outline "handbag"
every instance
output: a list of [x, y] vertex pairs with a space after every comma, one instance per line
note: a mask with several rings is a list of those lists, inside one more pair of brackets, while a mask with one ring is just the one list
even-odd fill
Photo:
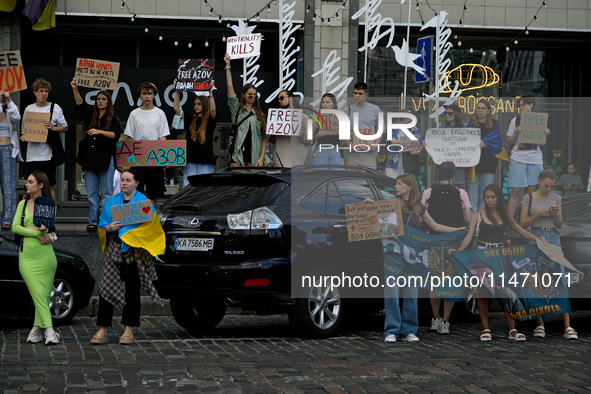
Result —
[[[23, 250], [23, 236], [15, 233], [14, 240], [14, 242], [17, 247], [18, 250], [19, 248], [21, 253]], [[24, 228], [25, 209], [27, 209], [27, 203], [25, 202], [22, 213], [21, 217], [21, 221], [20, 225]], [[28, 196], [29, 195], [25, 194], [23, 199], [26, 201]]]
[[184, 118], [182, 117], [183, 113], [181, 108], [181, 115], [174, 115], [171, 125], [171, 127], [173, 130], [184, 131]]
[[477, 247], [479, 232], [479, 227], [481, 218], [481, 214], [479, 211], [478, 216], [478, 220], [476, 229], [474, 233], [472, 241], [470, 247], [471, 249], [475, 249], [479, 248]]
[[[254, 111], [252, 111], [239, 122], [238, 122], [238, 110], [235, 117], [235, 121], [231, 128], [229, 146], [229, 154], [231, 158], [234, 153], [234, 148], [237, 131], [241, 124], [245, 122], [248, 118], [254, 114]], [[235, 124], [237, 122], [239, 123]]]
[[[57, 166], [61, 165], [65, 163], [65, 154], [59, 133], [52, 130], [48, 130], [47, 139], [47, 144], [51, 147], [52, 151], [52, 155], [51, 162]], [[50, 120], [52, 119], [54, 107], [55, 103], [51, 103], [50, 114]]]
[[77, 155], [75, 160], [78, 165], [83, 166], [84, 158], [86, 157], [86, 153], [88, 141], [87, 137], [86, 136], [80, 140], [78, 146], [78, 150]]

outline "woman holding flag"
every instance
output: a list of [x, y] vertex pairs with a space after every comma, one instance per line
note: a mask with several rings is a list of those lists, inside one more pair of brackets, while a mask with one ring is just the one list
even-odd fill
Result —
[[[99, 221], [99, 235], [103, 252], [105, 259], [99, 284], [100, 293], [97, 320], [98, 331], [91, 339], [91, 344], [101, 344], [108, 343], [107, 330], [112, 321], [113, 307], [123, 308], [122, 320], [125, 330], [119, 341], [120, 344], [131, 344], [135, 342], [133, 334], [133, 326], [139, 326], [140, 306], [140, 288], [149, 293], [153, 301], [162, 306], [163, 304], [152, 282], [157, 279], [152, 257], [165, 253], [165, 237], [161, 226], [155, 214], [154, 206], [150, 205], [152, 210], [147, 214], [155, 216], [152, 221], [137, 224], [125, 225], [113, 220], [111, 208], [115, 206], [143, 201], [149, 201], [147, 197], [136, 190], [139, 183], [137, 170], [129, 169], [121, 174], [121, 192], [113, 196], [107, 200]], [[127, 283], [123, 292], [122, 281]]]

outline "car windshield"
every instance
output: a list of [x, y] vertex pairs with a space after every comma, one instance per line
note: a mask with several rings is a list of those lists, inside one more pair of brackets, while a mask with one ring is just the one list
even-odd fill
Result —
[[564, 217], [564, 222], [591, 222], [591, 206], [589, 206], [591, 203], [591, 193], [589, 193], [589, 196], [584, 196], [587, 198], [580, 198], [578, 195], [577, 198], [569, 199], [564, 199], [563, 202], [562, 210]]

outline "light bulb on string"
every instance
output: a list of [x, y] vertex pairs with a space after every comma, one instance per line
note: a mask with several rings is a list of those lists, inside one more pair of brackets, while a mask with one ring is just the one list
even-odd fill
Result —
[[317, 21], [316, 20], [316, 15], [314, 15], [312, 19], [313, 22]]
[[464, 4], [463, 11], [464, 13], [468, 13], [468, 10], [466, 6]]
[[547, 8], [547, 6], [545, 1], [543, 1], [543, 8]]
[[190, 41], [188, 45], [188, 48], [192, 48], [192, 42]]
[[248, 21], [245, 21], [244, 24], [245, 27], [248, 27]]
[[148, 33], [149, 31], [148, 27], [147, 27], [144, 29], [145, 33]]
[[471, 53], [475, 52], [474, 51], [472, 47], [471, 47], [469, 51]]
[[328, 18], [327, 25], [328, 26], [330, 26], [331, 25], [330, 18]]
[[132, 21], [130, 22], [134, 22], [135, 20], [136, 15], [134, 13], [134, 17], [133, 15], [130, 20]]
[[416, 10], [416, 11], [420, 11], [420, 8], [418, 4], [417, 3]]
[[231, 24], [228, 22], [226, 26], [227, 28], [231, 28]]
[[126, 3], [122, 2], [121, 7], [121, 9], [124, 9], [125, 4]]
[[536, 15], [534, 15], [534, 21], [537, 22], [538, 22], [538, 19]]
[[308, 5], [306, 9], [306, 13], [309, 13], [310, 11], [310, 6]]
[[510, 50], [509, 46], [508, 46], [505, 48], [506, 52], [509, 52]]
[[457, 45], [460, 47], [462, 46], [462, 44], [461, 40], [459, 40]]
[[459, 21], [459, 26], [463, 26], [463, 23], [461, 19]]
[[177, 46], [178, 46], [178, 41], [175, 40], [174, 45]]
[[257, 13], [256, 20], [257, 22], [261, 22], [259, 21], [261, 20], [259, 15]]
[[340, 21], [340, 17], [338, 13], [337, 12], [336, 17], [337, 21]]
[[277, 0], [275, 0], [274, 2], [273, 0], [273, 5], [277, 5], [278, 4]]
[[225, 33], [222, 38], [222, 41], [225, 42], [226, 42], [226, 40]]
[[518, 45], [518, 40], [515, 40], [514, 43], [516, 45]]
[[159, 41], [162, 41], [163, 40], [163, 36], [159, 36]]
[[457, 40], [458, 38], [457, 33], [456, 36], [455, 34], [453, 38]]
[[221, 24], [222, 22], [222, 16], [220, 15], [218, 19], [218, 23]]
[[213, 11], [213, 8], [210, 8], [209, 12], [208, 10], [208, 15], [211, 16]]
[[525, 34], [528, 35], [529, 35], [529, 31], [527, 27], [525, 29]]
[[271, 11], [270, 3], [269, 5], [268, 3], [267, 9], [267, 13], [270, 13]]
[[486, 57], [486, 51], [483, 51], [482, 53], [482, 57]]
[[205, 47], [209, 47], [209, 43], [207, 37], [204, 45]]

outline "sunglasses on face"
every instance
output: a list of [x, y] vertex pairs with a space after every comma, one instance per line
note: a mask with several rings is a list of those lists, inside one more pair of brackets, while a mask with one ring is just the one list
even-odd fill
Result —
[[282, 100], [287, 99], [290, 97], [286, 96], [279, 96], [279, 101], [284, 101]]
[[448, 116], [453, 116], [454, 114], [454, 112], [446, 112], [445, 114]]

